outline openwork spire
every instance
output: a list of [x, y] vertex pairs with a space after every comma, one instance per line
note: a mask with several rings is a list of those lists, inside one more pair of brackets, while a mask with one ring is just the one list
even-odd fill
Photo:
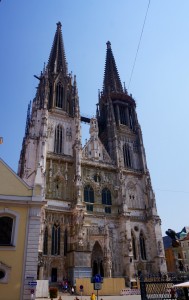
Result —
[[48, 70], [53, 73], [57, 73], [61, 71], [62, 71], [65, 76], [67, 75], [67, 67], [65, 53], [63, 40], [61, 28], [62, 26], [60, 22], [57, 23], [57, 28], [54, 39], [49, 58], [48, 65]]
[[103, 86], [103, 94], [107, 94], [110, 92], [123, 92], [122, 84], [121, 83], [117, 69], [114, 57], [112, 51], [111, 47], [111, 43], [109, 41], [105, 44], [107, 44], [106, 61], [105, 64], [105, 68]]

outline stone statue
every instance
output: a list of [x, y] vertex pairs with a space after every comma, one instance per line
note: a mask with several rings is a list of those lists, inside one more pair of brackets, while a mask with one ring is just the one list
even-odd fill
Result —
[[178, 237], [175, 231], [171, 229], [168, 229], [165, 233], [171, 238], [172, 242], [172, 247], [179, 247], [180, 246], [180, 242]]

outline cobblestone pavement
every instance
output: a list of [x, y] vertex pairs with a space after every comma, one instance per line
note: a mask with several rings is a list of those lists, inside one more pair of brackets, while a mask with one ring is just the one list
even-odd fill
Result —
[[[130, 295], [118, 296], [112, 295], [114, 296], [98, 296], [98, 299], [96, 296], [96, 300], [100, 300], [102, 299], [105, 300], [140, 300], [141, 298], [141, 296], [139, 295]], [[59, 294], [58, 298], [53, 298], [53, 300], [57, 300], [61, 298], [59, 298], [61, 295], [62, 300], [74, 300], [76, 296], [75, 295], [71, 295], [63, 293], [59, 293]], [[79, 300], [90, 300], [90, 296], [87, 296], [83, 295], [81, 296], [77, 296]], [[36, 298], [36, 300], [47, 300], [51, 298], [49, 298]]]

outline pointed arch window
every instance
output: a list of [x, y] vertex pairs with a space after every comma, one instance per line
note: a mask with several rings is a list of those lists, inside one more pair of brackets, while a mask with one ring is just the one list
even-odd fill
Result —
[[124, 144], [123, 146], [123, 150], [124, 164], [125, 167], [132, 168], [132, 164], [131, 157], [130, 149], [128, 144]]
[[127, 125], [128, 124], [127, 115], [127, 107], [126, 107], [122, 105], [119, 106], [120, 118], [120, 123], [124, 125]]
[[132, 130], [133, 130], [134, 124], [133, 116], [133, 112], [131, 108], [129, 108], [129, 125]]
[[44, 234], [43, 249], [43, 254], [46, 255], [48, 254], [48, 229], [46, 226]]
[[54, 148], [54, 152], [58, 154], [62, 154], [63, 152], [63, 127], [59, 124], [58, 124], [55, 129], [55, 135]]
[[53, 255], [60, 255], [60, 226], [58, 224], [54, 224], [52, 227], [52, 238], [51, 253]]
[[146, 260], [147, 259], [146, 254], [145, 239], [143, 233], [140, 233], [139, 242], [140, 240], [140, 251], [142, 260]]
[[110, 190], [108, 188], [104, 188], [102, 191], [102, 204], [108, 205], [112, 205], [111, 194]]
[[67, 254], [68, 239], [68, 234], [67, 229], [65, 229], [64, 236], [64, 256], [68, 255]]
[[94, 203], [94, 192], [93, 188], [89, 185], [88, 185], [84, 187], [84, 202]]
[[56, 107], [59, 108], [63, 108], [63, 90], [64, 92], [62, 84], [59, 82], [56, 86]]
[[135, 261], [137, 258], [136, 245], [136, 240], [134, 235], [133, 234], [132, 232], [131, 236], [132, 240], [132, 243], [133, 257]]

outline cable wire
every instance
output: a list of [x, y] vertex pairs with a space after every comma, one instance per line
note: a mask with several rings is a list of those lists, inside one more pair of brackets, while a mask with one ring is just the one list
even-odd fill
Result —
[[130, 77], [128, 87], [128, 91], [130, 86], [130, 85], [132, 78], [136, 62], [140, 46], [141, 42], [144, 29], [144, 28], [146, 21], [148, 13], [149, 8], [150, 6], [151, 0], [149, 0], [145, 16], [143, 24], [142, 29], [140, 36], [138, 45], [134, 61]]

